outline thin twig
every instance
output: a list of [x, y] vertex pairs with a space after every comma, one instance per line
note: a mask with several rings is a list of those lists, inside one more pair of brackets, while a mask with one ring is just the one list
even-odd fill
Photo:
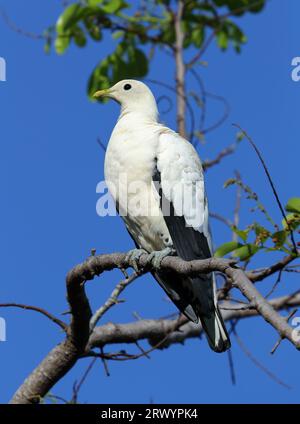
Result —
[[100, 138], [101, 137], [97, 137], [97, 142], [104, 152], [106, 152], [106, 147], [102, 142]]
[[218, 22], [219, 20], [218, 25], [211, 33], [201, 48], [197, 53], [187, 64], [187, 68], [190, 68], [196, 64], [200, 59], [212, 42], [221, 26], [222, 22], [228, 18], [228, 17], [233, 16], [238, 13], [243, 12], [249, 10], [254, 7], [261, 4], [263, 0], [258, 0], [257, 2], [244, 6], [234, 9], [229, 12], [219, 16], [217, 16]]
[[213, 30], [202, 46], [200, 50], [197, 53], [186, 65], [187, 69], [193, 67], [200, 59], [210, 45], [214, 38], [216, 34], [217, 30]]
[[202, 165], [203, 165], [203, 169], [206, 170], [220, 163], [222, 159], [234, 153], [238, 145], [238, 143], [236, 142], [232, 144], [220, 151], [214, 159], [204, 161]]
[[[241, 200], [242, 192], [240, 185], [237, 185], [236, 190], [236, 200], [235, 204], [234, 215], [233, 224], [235, 228], [238, 228], [239, 222], [239, 216], [241, 204]], [[238, 240], [238, 236], [236, 232], [233, 231], [233, 238], [232, 236], [233, 241], [237, 241]], [[235, 175], [237, 180], [241, 180], [241, 176], [238, 171], [235, 171]]]
[[283, 269], [282, 269], [280, 270], [279, 270], [277, 278], [273, 286], [269, 292], [265, 296], [266, 299], [268, 299], [274, 292], [281, 280], [281, 276], [282, 276]]
[[214, 99], [224, 104], [224, 110], [223, 114], [219, 120], [213, 124], [206, 128], [202, 129], [202, 134], [206, 134], [216, 129], [222, 125], [226, 120], [228, 117], [230, 113], [230, 106], [228, 102], [225, 97], [208, 92], [206, 92], [206, 96]]
[[227, 352], [229, 364], [230, 373], [230, 377], [231, 379], [232, 385], [235, 385], [236, 383], [236, 376], [234, 366], [233, 358], [232, 354], [232, 350], [230, 348]]
[[121, 301], [118, 301], [119, 296], [125, 289], [130, 284], [140, 276], [140, 273], [139, 275], [135, 272], [127, 278], [119, 282], [116, 286], [107, 300], [94, 314], [91, 319], [90, 324], [90, 332], [92, 332], [95, 327], [104, 314], [115, 305]]
[[288, 255], [281, 259], [277, 262], [262, 270], [258, 272], [255, 270], [248, 271], [246, 275], [252, 282], [256, 282], [264, 280], [264, 279], [273, 274], [283, 269], [289, 264], [297, 258], [293, 255]]
[[196, 71], [192, 68], [188, 68], [187, 71], [190, 72], [196, 81], [200, 89], [201, 93], [201, 115], [199, 125], [199, 131], [201, 134], [205, 123], [206, 113], [206, 99], [207, 101], [206, 95], [206, 91], [203, 80], [202, 79]]
[[103, 346], [101, 346], [100, 349], [100, 355], [104, 368], [107, 378], [108, 376], [109, 378], [110, 374], [108, 366], [106, 359], [105, 354], [103, 350]]
[[[282, 336], [281, 338], [280, 336], [278, 340], [275, 344], [273, 348], [272, 348], [270, 353], [273, 354], [275, 353], [277, 349], [280, 345], [283, 340]], [[299, 308], [296, 308], [292, 310], [286, 318], [287, 323], [293, 316], [294, 316], [298, 309]]]
[[149, 359], [150, 359], [150, 356], [148, 354], [139, 343], [137, 340], [135, 343], [137, 347], [143, 354], [143, 355]]
[[79, 392], [86, 379], [88, 375], [92, 369], [97, 359], [98, 358], [93, 358], [84, 373], [78, 384], [77, 384], [76, 380], [73, 386], [73, 395], [70, 403], [75, 404], [77, 403], [78, 397]]
[[214, 219], [215, 219], [221, 222], [230, 228], [231, 228], [233, 224], [232, 223], [230, 220], [215, 212], [209, 212], [209, 216]]
[[256, 366], [267, 375], [267, 376], [278, 384], [290, 390], [292, 388], [291, 387], [280, 379], [278, 377], [262, 364], [258, 361], [245, 345], [244, 343], [238, 335], [235, 328], [233, 330], [233, 334], [234, 334], [237, 341], [237, 342], [242, 350], [246, 355], [254, 364]]
[[179, 96], [184, 96], [185, 103], [190, 116], [190, 126], [189, 137], [189, 141], [193, 144], [195, 128], [195, 118], [192, 106], [188, 100], [187, 96], [184, 95], [171, 85], [168, 84], [157, 80], [146, 78], [145, 77], [144, 81], [163, 87]]
[[42, 40], [46, 39], [45, 35], [41, 34], [31, 33], [33, 32], [26, 31], [17, 26], [8, 16], [4, 10], [0, 8], [0, 15], [7, 26], [13, 31], [19, 34], [32, 39], [38, 40]]
[[44, 309], [34, 306], [24, 304], [14, 303], [2, 303], [1, 305], [0, 303], [0, 308], [9, 307], [13, 307], [20, 308], [26, 310], [31, 310], [39, 313], [45, 316], [50, 319], [50, 320], [56, 324], [66, 332], [68, 328], [68, 325], [61, 320], [50, 313]]

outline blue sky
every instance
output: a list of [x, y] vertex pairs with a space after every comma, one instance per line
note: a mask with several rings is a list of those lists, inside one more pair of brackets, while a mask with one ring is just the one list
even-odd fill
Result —
[[[95, 208], [97, 199], [96, 186], [103, 177], [103, 153], [96, 141], [97, 136], [106, 144], [118, 114], [118, 106], [114, 103], [95, 105], [86, 98], [86, 81], [92, 69], [113, 47], [108, 39], [100, 44], [89, 42], [88, 47], [80, 50], [73, 47], [62, 57], [44, 54], [42, 42], [21, 36], [10, 29], [0, 20], [0, 55], [7, 60], [7, 82], [0, 82], [0, 137], [1, 141], [0, 178], [2, 204], [0, 212], [1, 302], [11, 301], [31, 304], [46, 308], [58, 315], [66, 309], [64, 277], [70, 268], [87, 257], [93, 247], [99, 253], [130, 250], [132, 243], [119, 217], [98, 218]], [[242, 17], [240, 23], [249, 39], [240, 56], [231, 51], [222, 54], [214, 45], [206, 52], [207, 67], [198, 69], [209, 91], [224, 96], [231, 105], [230, 117], [223, 126], [207, 136], [206, 144], [198, 148], [202, 159], [214, 157], [217, 152], [234, 141], [236, 132], [230, 123], [237, 122], [251, 134], [265, 157], [283, 202], [299, 193], [297, 169], [300, 151], [298, 137], [300, 84], [291, 80], [291, 59], [300, 55], [298, 38], [299, 1], [272, 0], [261, 14]], [[285, 341], [273, 357], [269, 353], [277, 339], [276, 332], [259, 317], [239, 323], [238, 331], [244, 342], [259, 361], [293, 388], [288, 390], [272, 381], [245, 356], [234, 339], [232, 351], [237, 379], [236, 386], [231, 385], [227, 355], [215, 355], [202, 340], [187, 341], [184, 346], [173, 346], [170, 350], [154, 352], [149, 359], [109, 364], [111, 376], [107, 378], [100, 361], [80, 392], [80, 401], [92, 403], [119, 402], [190, 402], [201, 403], [298, 402], [300, 385], [297, 350]], [[0, 315], [7, 321], [7, 342], [0, 344], [0, 402], [7, 402], [17, 387], [53, 346], [63, 338], [61, 332], [49, 321], [33, 312], [2, 309]], [[206, 178], [211, 210], [232, 218], [233, 211], [234, 189], [222, 189], [223, 182], [238, 169], [247, 184], [254, 188], [275, 218], [280, 222], [280, 216], [258, 160], [247, 143], [242, 143], [236, 154], [208, 172]], [[133, 310], [144, 318], [157, 317], [174, 312], [173, 306], [165, 300], [164, 294], [151, 277], [146, 275], [125, 292], [126, 303], [118, 306], [102, 321], [128, 322], [133, 320]], [[0, 5], [20, 27], [38, 34], [54, 22], [62, 9], [60, 1], [41, 0], [0, 0]], [[114, 271], [88, 284], [87, 290], [93, 307], [100, 306], [122, 275]], [[74, 380], [80, 377], [89, 362], [82, 360], [51, 392], [70, 399]], [[169, 58], [158, 55], [152, 64], [149, 77], [169, 82], [175, 72]], [[215, 245], [228, 241], [230, 234], [221, 224], [212, 221]], [[295, 290], [297, 278], [286, 274], [276, 295]], [[248, 202], [242, 201], [242, 226], [253, 221]], [[220, 112], [219, 105], [211, 101], [208, 115], [211, 122]], [[175, 125], [174, 110], [160, 118], [171, 126]], [[152, 85], [156, 97], [166, 94], [162, 88]], [[260, 285], [262, 292], [266, 292], [274, 280]], [[265, 264], [264, 258], [258, 257], [256, 264]], [[197, 88], [190, 80], [191, 89]]]

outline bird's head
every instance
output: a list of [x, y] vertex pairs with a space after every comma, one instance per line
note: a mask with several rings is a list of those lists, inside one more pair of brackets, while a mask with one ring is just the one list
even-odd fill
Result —
[[121, 106], [123, 112], [133, 112], [145, 115], [152, 118], [156, 120], [158, 114], [156, 102], [154, 97], [150, 89], [143, 83], [139, 81], [135, 80], [128, 79], [120, 81], [110, 88], [97, 91], [93, 96], [95, 98], [108, 97], [113, 99], [118, 102]]

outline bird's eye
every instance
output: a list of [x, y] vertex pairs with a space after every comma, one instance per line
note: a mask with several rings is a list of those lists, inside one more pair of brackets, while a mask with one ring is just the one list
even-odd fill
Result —
[[129, 84], [125, 84], [123, 88], [125, 89], [123, 90], [129, 90], [133, 87]]

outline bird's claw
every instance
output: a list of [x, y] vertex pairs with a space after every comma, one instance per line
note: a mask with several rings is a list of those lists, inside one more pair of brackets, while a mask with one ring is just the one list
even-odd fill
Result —
[[136, 273], [138, 273], [140, 272], [139, 265], [139, 261], [140, 257], [144, 254], [148, 254], [148, 252], [146, 250], [142, 249], [131, 249], [127, 254], [125, 258], [125, 261], [133, 268]]
[[176, 253], [177, 252], [173, 249], [169, 247], [166, 248], [160, 251], [154, 251], [150, 253], [147, 259], [147, 264], [150, 265], [150, 264], [155, 268], [157, 269], [160, 268], [162, 260], [166, 257], [169, 256], [175, 255]]

